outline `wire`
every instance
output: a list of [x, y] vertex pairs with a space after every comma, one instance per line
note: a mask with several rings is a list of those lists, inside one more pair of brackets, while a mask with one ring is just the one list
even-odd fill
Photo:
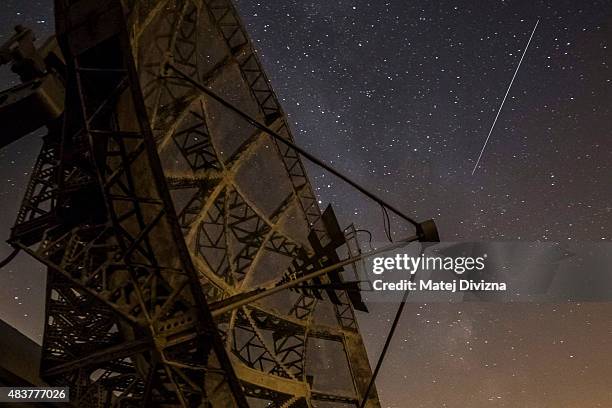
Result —
[[387, 238], [391, 243], [393, 242], [391, 228], [391, 224], [389, 215], [385, 207], [381, 205], [381, 207], [383, 215], [383, 227]]
[[166, 63], [166, 69], [170, 69], [176, 73], [179, 77], [163, 76], [167, 78], [181, 79], [189, 83], [224, 106], [240, 116], [253, 126], [266, 133], [277, 141], [282, 143], [296, 151], [309, 161], [321, 167], [347, 183], [380, 205], [387, 208], [400, 217], [410, 223], [420, 231], [420, 224], [416, 221], [402, 212], [356, 182], [303, 149], [291, 141], [283, 137], [252, 117], [193, 79], [170, 63]]
[[0, 269], [2, 268], [11, 262], [17, 255], [20, 251], [20, 248], [15, 248], [5, 259], [0, 262]]
[[374, 250], [374, 246], [373, 248], [372, 243], [373, 238], [372, 234], [369, 230], [361, 229], [356, 229], [355, 232], [358, 233], [366, 233], [368, 236], [368, 245], [370, 249], [370, 250]]
[[387, 228], [387, 220], [385, 214], [385, 210], [383, 206], [381, 206], [381, 210], [383, 219], [383, 228], [385, 235], [389, 241], [390, 238]]

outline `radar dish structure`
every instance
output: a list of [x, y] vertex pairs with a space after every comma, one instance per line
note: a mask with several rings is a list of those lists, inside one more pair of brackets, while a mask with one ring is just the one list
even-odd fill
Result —
[[[69, 386], [75, 407], [189, 406], [215, 407], [358, 407], [373, 376], [353, 310], [366, 308], [357, 293], [343, 289], [343, 270], [333, 271], [310, 282], [219, 314], [214, 311], [273, 282], [281, 284], [339, 261], [339, 253], [351, 257], [361, 253], [354, 226], [341, 229], [330, 206], [322, 213], [298, 152], [268, 135], [168, 70], [170, 64], [291, 142], [290, 127], [235, 8], [230, 0], [55, 0], [58, 51], [52, 40], [43, 51], [47, 71], [24, 79], [28, 101], [54, 101], [52, 89], [65, 88], [64, 108], [44, 109], [47, 132], [9, 242], [48, 266], [46, 314], [41, 375], [48, 384]], [[366, 408], [381, 407], [374, 389], [368, 394]], [[348, 265], [344, 274], [357, 267]]]

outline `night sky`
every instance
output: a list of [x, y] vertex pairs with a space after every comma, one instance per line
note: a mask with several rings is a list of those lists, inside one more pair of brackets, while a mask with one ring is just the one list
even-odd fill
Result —
[[[237, 3], [272, 83], [291, 121], [296, 142], [418, 219], [435, 218], [443, 240], [599, 241], [612, 239], [612, 111], [612, 43], [612, 1], [343, 1], [241, 1]], [[384, 407], [612, 407], [612, 363], [612, 304], [456, 304], [409, 305], [377, 383]], [[40, 342], [42, 334], [44, 272], [22, 254], [0, 273], [0, 317]], [[0, 151], [0, 237], [7, 237], [41, 140], [32, 135]], [[353, 221], [373, 232], [375, 241], [384, 242], [381, 209], [344, 184], [314, 167], [306, 165], [322, 205], [331, 201], [343, 225]], [[42, 39], [53, 31], [51, 1], [4, 0], [0, 14], [3, 42], [17, 22], [33, 27]], [[372, 360], [377, 356], [396, 305], [372, 304], [370, 315], [360, 315], [362, 331]], [[470, 174], [536, 20], [541, 20], [475, 175]], [[410, 229], [393, 217], [393, 236], [408, 235]], [[0, 73], [0, 83], [4, 88], [16, 83], [5, 68]], [[12, 250], [4, 244], [0, 257]]]

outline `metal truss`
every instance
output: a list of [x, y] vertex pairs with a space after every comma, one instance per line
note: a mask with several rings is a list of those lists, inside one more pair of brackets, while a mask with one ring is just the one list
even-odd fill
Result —
[[37, 242], [41, 239], [43, 231], [55, 222], [54, 215], [57, 197], [57, 183], [59, 163], [59, 148], [60, 130], [57, 122], [49, 126], [49, 132], [43, 139], [43, 145], [34, 166], [16, 221], [11, 233], [10, 241], [18, 241], [29, 244]]
[[[354, 299], [344, 290], [306, 289], [283, 296], [282, 310], [269, 303], [251, 304], [212, 320], [207, 304], [252, 290], [264, 275], [274, 279], [334, 263], [337, 250], [360, 251], [355, 237], [339, 235], [321, 212], [298, 152], [255, 129], [245, 130], [194, 87], [168, 75], [164, 67], [169, 62], [207, 86], [220, 88], [288, 140], [293, 140], [288, 123], [236, 11], [230, 0], [81, 1], [57, 0], [56, 11], [60, 41], [69, 69], [66, 110], [62, 138], [47, 138], [35, 168], [14, 233], [14, 242], [49, 267], [46, 328], [43, 349], [43, 374], [49, 383], [71, 385], [77, 406], [248, 406], [244, 396], [285, 408], [314, 407], [317, 401], [357, 405], [372, 374], [353, 310]], [[314, 339], [340, 345], [353, 388], [342, 393], [317, 390], [317, 367], [309, 366], [309, 342]], [[257, 168], [275, 164], [274, 180], [257, 181]], [[326, 304], [336, 324], [320, 324], [317, 316]], [[342, 275], [336, 272], [315, 282], [322, 285], [342, 282]], [[373, 408], [380, 406], [374, 391], [367, 406]], [[269, 197], [257, 195], [262, 188], [270, 191]], [[223, 145], [226, 140], [236, 141], [230, 148]]]
[[[184, 84], [174, 78], [167, 78], [156, 98], [165, 102], [159, 104], [151, 95], [149, 111], [154, 113], [153, 128], [160, 133], [156, 137], [161, 156], [176, 147], [187, 166], [167, 175], [172, 191], [189, 189], [191, 196], [178, 212], [184, 234], [204, 283], [216, 300], [239, 293], [248, 288], [260, 268], [259, 264], [267, 252], [276, 252], [288, 258], [287, 268], [294, 261], [302, 264], [315, 253], [308, 240], [299, 242], [284, 232], [283, 227], [290, 214], [299, 214], [317, 242], [324, 247], [331, 241], [302, 163], [297, 152], [268, 138], [260, 131], [254, 129], [233, 151], [222, 154], [215, 141], [224, 136], [215, 133], [217, 118], [213, 116], [211, 103], [194, 89], [186, 89]], [[226, 343], [241, 364], [267, 375], [272, 380], [289, 377], [308, 385], [305, 367], [308, 339], [312, 334], [313, 314], [320, 299], [303, 292], [286, 312], [270, 310], [263, 320], [261, 312], [255, 315], [249, 306], [222, 318]], [[292, 141], [288, 124], [234, 8], [229, 1], [205, 1], [201, 9], [225, 42], [224, 56], [202, 68], [193, 69], [201, 82], [210, 86], [221, 86], [228, 72], [238, 71], [263, 122]], [[285, 175], [291, 188], [290, 194], [275, 205], [275, 209], [268, 214], [243, 194], [241, 183], [236, 178], [265, 145], [274, 148]], [[337, 290], [338, 303], [332, 307], [343, 332], [335, 338], [351, 350], [346, 352], [352, 375], [365, 375], [369, 371], [364, 346], [355, 347], [353, 340], [359, 337], [353, 310], [346, 293]], [[154, 63], [164, 79], [163, 65], [168, 61], [178, 66], [190, 66], [197, 46], [185, 46], [189, 42], [181, 34], [190, 30], [181, 28], [180, 24], [192, 24], [191, 6], [183, 4], [184, 16], [172, 16], [177, 33], [164, 47], [156, 52], [160, 56], [171, 55], [170, 59], [160, 59]], [[356, 380], [353, 397], [341, 396], [341, 400], [357, 401], [362, 388]], [[300, 330], [288, 330], [287, 320], [301, 320]], [[156, 80], [147, 74], [144, 86]], [[173, 52], [179, 46], [191, 52]], [[255, 385], [242, 376], [243, 384]], [[350, 335], [351, 345], [343, 340]], [[199, 16], [200, 25], [207, 18]], [[237, 120], [225, 115], [224, 120]], [[260, 384], [260, 394], [266, 394]], [[172, 84], [181, 84], [174, 90]]]
[[[248, 406], [214, 325], [179, 227], [150, 130], [130, 47], [121, 2], [67, 1], [56, 4], [56, 19], [60, 28], [58, 35], [69, 70], [67, 100], [57, 183], [55, 214], [58, 222], [46, 229], [39, 245], [34, 248], [25, 241], [14, 242], [49, 267], [48, 303], [42, 374], [49, 383], [70, 385], [75, 406]], [[26, 198], [23, 214], [45, 197], [44, 192]], [[35, 174], [32, 185], [40, 183], [42, 169]]]
[[[223, 123], [234, 122], [238, 119], [220, 111], [196, 89], [167, 74], [164, 64], [171, 63], [208, 86], [227, 89], [245, 108], [257, 113], [267, 125], [291, 141], [292, 137], [284, 115], [235, 9], [229, 0], [201, 1], [165, 2], [163, 16], [160, 8], [154, 8], [147, 19], [133, 17], [135, 21], [158, 21], [154, 46], [144, 46], [142, 38], [147, 37], [149, 28], [143, 24], [135, 24], [133, 47], [144, 52], [138, 63], [142, 65], [141, 81], [160, 157], [169, 164], [165, 170], [168, 183], [175, 200], [182, 231], [199, 274], [202, 285], [210, 301], [218, 301], [251, 288], [271, 252], [286, 258], [285, 269], [274, 271], [280, 280], [294, 261], [299, 268], [317, 259], [311, 240], [323, 247], [332, 242], [298, 152], [272, 140], [259, 130], [253, 129], [243, 137], [222, 133]], [[306, 369], [308, 339], [316, 334], [314, 318], [317, 303], [330, 302], [306, 292], [298, 295], [286, 311], [279, 311], [264, 305], [245, 307], [219, 318], [218, 323], [240, 379], [246, 388], [259, 390], [246, 395], [267, 395], [274, 383], [292, 397], [278, 406], [310, 406], [313, 393]], [[369, 367], [349, 297], [342, 290], [329, 293], [337, 299], [331, 310], [339, 324], [339, 331], [322, 338], [340, 343], [345, 351], [351, 376], [369, 376]], [[267, 210], [246, 191], [241, 177], [253, 164], [253, 159], [271, 147], [275, 152], [280, 171], [275, 177], [288, 181], [289, 190]], [[364, 380], [354, 380], [353, 396], [337, 396], [320, 392], [321, 399], [358, 401]], [[299, 216], [307, 232], [300, 238], [287, 232], [286, 224], [294, 221]], [[205, 52], [216, 57], [201, 61], [200, 41], [210, 41], [214, 49]], [[230, 151], [219, 142], [228, 136], [240, 141]], [[293, 383], [308, 391], [300, 395]], [[197, 26], [206, 26], [206, 32], [198, 31]], [[255, 379], [250, 369], [259, 373]], [[371, 407], [378, 406], [373, 398]]]

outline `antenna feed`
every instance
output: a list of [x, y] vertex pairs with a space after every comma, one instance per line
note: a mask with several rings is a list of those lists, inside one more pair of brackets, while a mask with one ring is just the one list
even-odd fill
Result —
[[417, 228], [417, 232], [420, 242], [440, 242], [438, 230], [436, 225], [433, 219], [429, 219], [422, 222], [418, 224]]

